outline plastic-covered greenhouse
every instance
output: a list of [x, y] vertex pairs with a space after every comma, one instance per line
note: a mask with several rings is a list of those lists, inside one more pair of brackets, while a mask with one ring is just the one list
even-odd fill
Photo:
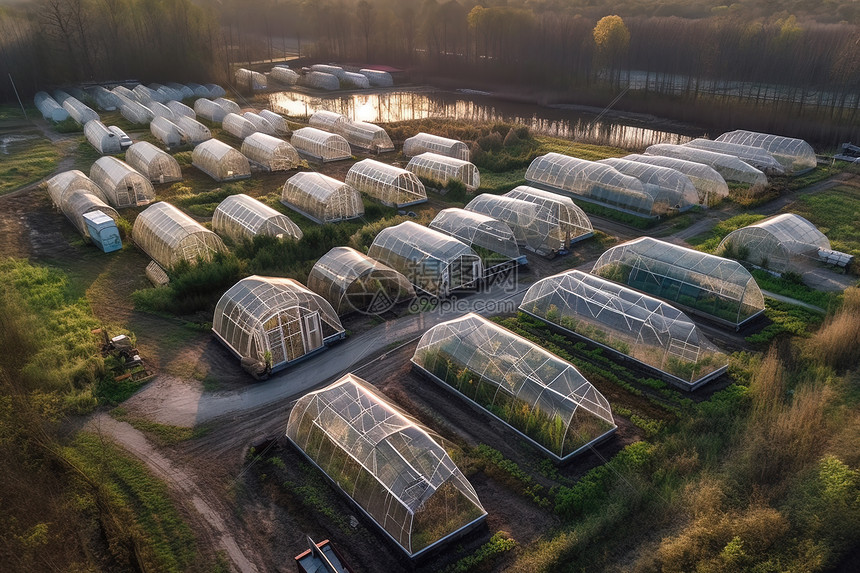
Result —
[[88, 190], [77, 189], [63, 195], [59, 202], [53, 200], [57, 206], [82, 235], [87, 238], [90, 236], [88, 228], [84, 221], [83, 214], [94, 211], [100, 211], [111, 218], [115, 221], [119, 220], [119, 215], [116, 210], [106, 204], [99, 196]]
[[756, 147], [722, 141], [715, 141], [702, 138], [698, 138], [685, 143], [684, 146], [731, 155], [737, 157], [746, 163], [766, 173], [781, 175], [785, 173], [781, 164], [776, 160], [772, 154], [763, 149]]
[[218, 97], [212, 95], [210, 91], [207, 87], [196, 83], [190, 82], [186, 84], [194, 93], [194, 97], [203, 98]]
[[378, 153], [394, 151], [395, 147], [387, 133], [382, 127], [370, 123], [348, 121], [340, 127], [341, 133], [344, 137], [352, 146]]
[[564, 247], [593, 236], [593, 225], [583, 210], [579, 207], [568, 197], [559, 194], [529, 186], [521, 185], [504, 194], [504, 196], [536, 204], [548, 209], [558, 222], [557, 238]]
[[684, 211], [700, 203], [698, 192], [690, 179], [685, 175], [675, 169], [617, 158], [608, 158], [598, 162], [609, 165], [623, 174], [634, 177], [642, 182], [646, 191], [654, 197], [653, 201], [652, 214], [656, 214], [662, 210], [670, 211], [671, 210]]
[[426, 191], [423, 185], [414, 174], [404, 169], [370, 159], [366, 159], [354, 164], [347, 173], [345, 181], [358, 191], [364, 193], [386, 205], [399, 208], [422, 203], [427, 201]]
[[481, 259], [471, 248], [457, 239], [439, 231], [421, 226], [409, 220], [398, 225], [386, 228], [378, 233], [368, 251], [368, 255], [403, 274], [415, 287], [433, 296], [446, 298], [451, 291], [473, 286], [483, 275], [483, 267]]
[[167, 82], [167, 86], [175, 90], [181, 96], [177, 99], [183, 100], [187, 99], [191, 99], [195, 97], [195, 93], [194, 89], [187, 85], [185, 85], [175, 82]]
[[165, 104], [171, 101], [178, 101], [183, 99], [183, 95], [177, 90], [171, 87], [156, 83], [152, 83], [147, 87], [162, 94]]
[[68, 119], [69, 114], [57, 101], [44, 91], [40, 91], [35, 94], [34, 99], [35, 104], [44, 118], [56, 122], [60, 122]]
[[112, 156], [103, 156], [92, 165], [90, 172], [90, 177], [103, 192], [109, 203], [116, 208], [122, 208], [147, 205], [155, 200], [155, 192], [148, 178], [138, 172], [128, 164]]
[[192, 164], [199, 169], [217, 181], [221, 182], [242, 179], [250, 177], [250, 166], [247, 158], [234, 148], [216, 139], [210, 139], [195, 146], [192, 152]]
[[312, 71], [303, 76], [303, 84], [309, 87], [319, 89], [330, 91], [340, 89], [340, 80], [335, 76], [331, 74], [317, 71]]
[[73, 97], [73, 96], [65, 91], [61, 90], [56, 90], [52, 93], [54, 98], [61, 106], [65, 101], [67, 99]]
[[364, 215], [364, 207], [362, 199], [358, 191], [345, 183], [322, 174], [314, 172], [299, 172], [286, 181], [283, 187], [281, 197], [281, 203], [317, 223], [330, 223], [357, 218]]
[[182, 142], [182, 133], [178, 126], [171, 121], [161, 116], [156, 116], [150, 123], [150, 130], [153, 136], [169, 148], [178, 147]]
[[403, 152], [405, 156], [412, 157], [426, 152], [430, 152], [467, 161], [470, 161], [470, 150], [468, 146], [461, 141], [421, 132], [414, 136], [406, 139], [403, 146]]
[[222, 128], [228, 133], [239, 139], [243, 139], [258, 131], [257, 129], [251, 121], [240, 115], [233, 113], [228, 113], [222, 121]]
[[141, 141], [134, 144], [127, 149], [125, 159], [128, 164], [146, 177], [153, 183], [164, 183], [181, 181], [183, 177], [181, 169], [176, 159], [147, 141]]
[[118, 85], [111, 90], [111, 92], [119, 97], [122, 97], [140, 103], [137, 94], [123, 85]]
[[88, 122], [84, 127], [84, 133], [89, 143], [102, 155], [111, 154], [111, 155], [121, 153], [120, 139], [99, 120], [93, 120]]
[[480, 186], [480, 175], [476, 166], [467, 161], [430, 152], [425, 152], [410, 159], [407, 169], [417, 175], [446, 186], [452, 180], [462, 183], [467, 190], [473, 191]]
[[334, 76], [340, 79], [344, 79], [346, 73], [344, 69], [338, 66], [331, 65], [325, 64], [314, 64], [309, 67], [313, 72], [317, 72], [329, 74]]
[[324, 162], [337, 161], [351, 158], [351, 150], [349, 144], [342, 136], [312, 127], [304, 127], [293, 132], [290, 142], [297, 151], [311, 158]]
[[762, 149], [770, 153], [783, 167], [787, 173], [795, 174], [816, 168], [817, 160], [813, 149], [808, 143], [801, 139], [792, 138], [743, 130], [736, 130], [719, 136], [715, 141], [745, 145]]
[[319, 129], [334, 133], [342, 134], [343, 126], [350, 122], [344, 115], [326, 110], [318, 110], [311, 115], [308, 121], [309, 126]]
[[199, 98], [194, 103], [194, 110], [197, 116], [214, 123], [221, 123], [228, 112], [225, 111], [222, 107], [211, 100], [204, 98]]
[[226, 95], [226, 91], [220, 86], [216, 84], [208, 83], [210, 84], [205, 84], [206, 89], [208, 89], [210, 98], [222, 98]]
[[532, 342], [478, 315], [472, 313], [435, 326], [422, 335], [412, 360], [413, 364], [445, 387], [454, 391], [505, 423], [557, 461], [566, 460], [612, 434], [616, 428], [609, 403], [575, 367]]
[[88, 122], [94, 120], [99, 120], [99, 115], [89, 107], [74, 97], [69, 97], [62, 102], [62, 106], [75, 121], [83, 126]]
[[155, 117], [151, 110], [145, 106], [134, 100], [121, 95], [117, 95], [120, 101], [120, 111], [123, 117], [131, 123], [140, 125], [147, 124]]
[[254, 90], [261, 90], [267, 88], [267, 80], [265, 75], [261, 73], [243, 68], [239, 68], [235, 74], [235, 81], [237, 86]]
[[178, 116], [176, 124], [180, 131], [184, 140], [191, 145], [196, 145], [212, 138], [210, 129], [195, 119], [185, 116]]
[[166, 100], [163, 95], [153, 90], [142, 84], [138, 84], [131, 90], [135, 95], [138, 101], [143, 104], [148, 106], [150, 103], [155, 102], [162, 103]]
[[682, 388], [692, 390], [727, 371], [728, 358], [707, 340], [687, 316], [669, 304], [608, 280], [576, 270], [571, 270], [534, 283], [525, 294], [520, 310], [611, 351], [634, 360], [648, 367], [670, 382]]
[[223, 97], [218, 97], [212, 101], [219, 106], [227, 113], [231, 113], [240, 114], [241, 110], [240, 106], [235, 102], [231, 100], [226, 99]]
[[390, 87], [394, 85], [393, 78], [389, 72], [369, 69], [360, 69], [359, 73], [367, 77], [372, 87]]
[[728, 196], [728, 186], [724, 178], [710, 166], [700, 163], [670, 157], [651, 155], [631, 154], [622, 158], [627, 160], [674, 169], [686, 175], [696, 188], [699, 198], [698, 203], [705, 206], [712, 206]]
[[132, 238], [137, 245], [163, 268], [171, 269], [182, 260], [195, 264], [198, 258], [208, 261], [212, 259], [215, 253], [226, 250], [222, 241], [215, 233], [205, 228], [199, 223], [169, 203], [159, 202], [151, 205], [141, 212], [135, 220], [132, 231]]
[[269, 121], [258, 114], [249, 111], [242, 114], [243, 117], [254, 125], [256, 131], [262, 133], [273, 136], [276, 135], [276, 131], [273, 125]]
[[119, 98], [113, 93], [102, 86], [94, 86], [88, 90], [91, 96], [95, 101], [97, 106], [104, 111], [112, 111], [117, 109], [120, 105]]
[[776, 272], [801, 271], [811, 262], [820, 260], [819, 250], [831, 251], [831, 242], [812, 223], [799, 215], [787, 213], [772, 217], [734, 231], [728, 234], [719, 245], [719, 250], [729, 257], [742, 259]]
[[273, 67], [269, 75], [270, 79], [286, 85], [294, 85], [299, 82], [300, 77], [298, 73], [290, 69], [277, 66]]
[[353, 72], [346, 71], [343, 75], [343, 80], [344, 84], [357, 89], [370, 89], [370, 83], [369, 78], [362, 74]]
[[316, 262], [308, 276], [308, 288], [324, 297], [341, 316], [357, 311], [372, 314], [379, 314], [390, 310], [395, 304], [415, 297], [415, 291], [411, 283], [399, 272], [349, 247], [333, 247]]
[[68, 193], [75, 191], [82, 190], [88, 191], [98, 197], [103, 201], [107, 201], [107, 197], [102, 189], [84, 173], [78, 170], [69, 170], [55, 175], [46, 182], [47, 190], [53, 201], [58, 207], [62, 205], [64, 196]]
[[288, 439], [340, 490], [392, 540], [410, 557], [414, 558], [472, 529], [484, 521], [487, 515], [474, 489], [440, 444], [440, 440], [416, 420], [403, 412], [365, 381], [350, 373], [334, 383], [300, 398], [291, 411], [286, 432]]
[[642, 237], [611, 248], [602, 254], [593, 267], [592, 273], [669, 301], [693, 312], [732, 326], [737, 327], [764, 312], [764, 300], [761, 290], [749, 272], [738, 262], [647, 237]]
[[506, 223], [482, 214], [457, 208], [450, 208], [439, 211], [430, 224], [430, 228], [452, 236], [463, 242], [481, 256], [484, 269], [489, 272], [492, 268], [498, 265], [507, 265], [510, 261], [525, 262], [525, 257], [521, 257], [520, 251], [514, 233]]
[[550, 255], [563, 249], [567, 248], [566, 233], [548, 207], [522, 200], [509, 197], [489, 194], [482, 194], [477, 196], [465, 206], [466, 210], [482, 214], [503, 222], [508, 225], [513, 232], [517, 242], [520, 247], [542, 255]]
[[287, 141], [259, 132], [245, 138], [241, 147], [241, 152], [252, 162], [269, 171], [285, 171], [298, 167], [301, 163], [298, 153]]
[[213, 230], [236, 241], [251, 239], [259, 235], [267, 235], [279, 238], [299, 240], [303, 235], [299, 227], [286, 216], [265, 204], [244, 194], [237, 194], [225, 198], [216, 208], [213, 214], [212, 223]]
[[172, 100], [172, 101], [167, 102], [166, 106], [169, 108], [174, 115], [174, 118], [177, 119], [181, 116], [185, 116], [196, 120], [196, 114], [192, 108], [179, 101]]
[[147, 104], [154, 117], [162, 117], [172, 122], [175, 120], [175, 115], [170, 109], [170, 108], [163, 104], [158, 102], [151, 102]]
[[716, 171], [727, 181], [756, 185], [767, 185], [767, 177], [763, 172], [744, 162], [735, 156], [692, 147], [670, 144], [654, 144], [645, 149], [646, 155], [662, 156], [671, 157], [708, 165]]
[[283, 116], [272, 111], [266, 109], [259, 111], [259, 116], [269, 122], [275, 130], [276, 134], [283, 135], [289, 135], [291, 132], [286, 120]]
[[288, 278], [264, 277], [255, 275], [242, 279], [225, 292], [216, 305], [214, 313], [212, 331], [241, 361], [267, 365], [271, 372], [276, 372], [301, 359], [324, 348], [328, 344], [345, 337], [345, 331], [336, 313], [325, 300], [296, 281]]
[[549, 153], [533, 160], [526, 171], [525, 178], [529, 183], [574, 195], [581, 199], [601, 204], [614, 209], [631, 213], [641, 216], [655, 216], [660, 213], [654, 213], [654, 198], [638, 179], [623, 174], [608, 165], [555, 153]]

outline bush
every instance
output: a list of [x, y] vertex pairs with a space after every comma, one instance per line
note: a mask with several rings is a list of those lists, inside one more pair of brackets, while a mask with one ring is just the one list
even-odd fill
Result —
[[502, 135], [497, 132], [492, 132], [487, 135], [479, 138], [477, 141], [478, 146], [485, 152], [497, 152], [502, 150], [504, 144]]
[[843, 370], [856, 366], [860, 352], [860, 288], [853, 287], [846, 290], [844, 294], [843, 306], [837, 313], [827, 320], [824, 326], [807, 342], [807, 352], [811, 359], [838, 370]]

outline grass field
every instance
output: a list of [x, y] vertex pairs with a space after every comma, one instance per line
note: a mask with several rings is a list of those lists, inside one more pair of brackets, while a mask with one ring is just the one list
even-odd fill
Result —
[[836, 187], [825, 191], [799, 196], [796, 202], [791, 206], [790, 210], [806, 218], [816, 225], [830, 240], [834, 249], [860, 257], [860, 188], [845, 185]]
[[[25, 132], [14, 134], [26, 138], [18, 141], [10, 141], [0, 146], [0, 194], [11, 192], [38, 181], [52, 173], [56, 169], [62, 154], [52, 143], [35, 132]], [[7, 136], [0, 136], [0, 139], [5, 140]]]

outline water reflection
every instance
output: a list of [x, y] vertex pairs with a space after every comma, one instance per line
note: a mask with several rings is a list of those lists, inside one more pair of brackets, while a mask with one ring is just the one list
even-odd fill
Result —
[[340, 113], [354, 120], [383, 123], [429, 118], [446, 118], [466, 121], [485, 122], [505, 121], [528, 125], [534, 132], [567, 139], [609, 145], [631, 149], [640, 149], [656, 143], [683, 143], [702, 133], [681, 133], [659, 130], [605, 118], [595, 121], [596, 115], [581, 111], [541, 107], [537, 105], [497, 101], [483, 96], [431, 91], [395, 91], [386, 93], [315, 96], [297, 92], [278, 92], [269, 94], [270, 104], [275, 111], [294, 117], [308, 116], [321, 109]]

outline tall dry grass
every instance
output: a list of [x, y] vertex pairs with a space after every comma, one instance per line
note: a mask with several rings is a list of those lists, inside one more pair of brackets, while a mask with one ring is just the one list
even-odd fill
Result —
[[818, 332], [808, 340], [806, 348], [807, 353], [811, 360], [841, 371], [857, 365], [860, 360], [860, 288], [852, 287], [845, 290], [842, 308], [824, 323]]

